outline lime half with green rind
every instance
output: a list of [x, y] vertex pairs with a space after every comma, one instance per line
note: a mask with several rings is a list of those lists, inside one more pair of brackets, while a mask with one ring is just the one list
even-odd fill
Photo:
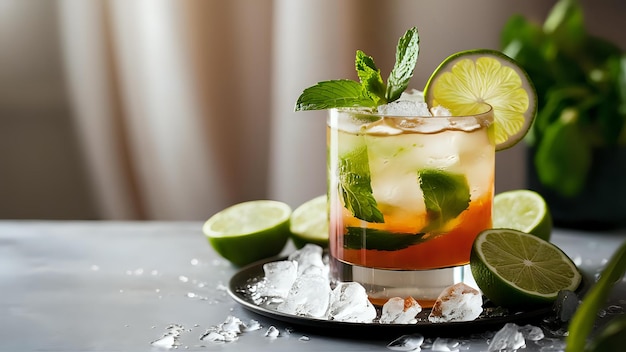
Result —
[[298, 249], [303, 247], [308, 243], [316, 244], [324, 248], [328, 247], [329, 239], [329, 224], [327, 199], [327, 195], [321, 195], [305, 202], [294, 210], [291, 217], [290, 225], [291, 237], [294, 244]]
[[203, 225], [203, 232], [214, 249], [223, 257], [237, 266], [243, 266], [259, 260], [275, 256], [281, 252], [290, 236], [289, 224], [292, 211], [289, 205], [282, 202], [269, 200], [254, 200], [233, 205], [211, 216]]
[[575, 291], [580, 284], [582, 277], [578, 269], [568, 256], [555, 245], [536, 236], [512, 229], [488, 229], [480, 233], [476, 238], [471, 249], [470, 260], [470, 266], [474, 279], [484, 295], [497, 305], [505, 307], [525, 307], [552, 304], [556, 299], [560, 291], [564, 290]]
[[542, 196], [538, 192], [522, 189], [502, 192], [495, 195], [493, 202], [493, 228], [510, 228], [535, 235], [544, 240], [549, 241], [551, 237], [552, 228], [553, 224], [551, 214], [548, 205]]

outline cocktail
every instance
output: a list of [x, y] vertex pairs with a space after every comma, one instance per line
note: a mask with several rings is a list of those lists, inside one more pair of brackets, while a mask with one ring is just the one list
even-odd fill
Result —
[[417, 60], [419, 45], [417, 30], [412, 27], [398, 42], [395, 66], [385, 84], [372, 58], [357, 50], [356, 68], [360, 82], [345, 80], [325, 81], [304, 90], [296, 105], [296, 110], [329, 109], [327, 128], [329, 236], [331, 278], [336, 281], [357, 281], [365, 287], [372, 303], [381, 305], [391, 297], [414, 297], [423, 306], [430, 306], [445, 287], [472, 278], [467, 266], [473, 241], [480, 232], [492, 227], [495, 151], [513, 146], [528, 131], [535, 110], [532, 87], [525, 74], [509, 57], [491, 50], [479, 50], [458, 53], [445, 60], [430, 78], [423, 92], [408, 92], [407, 87]]
[[333, 279], [340, 281], [358, 281], [366, 287], [372, 301], [381, 305], [390, 298], [412, 296], [424, 306], [433, 302], [444, 288], [463, 279], [463, 269], [453, 269], [467, 264], [473, 240], [480, 231], [490, 228], [494, 187], [495, 144], [490, 128], [493, 122], [493, 112], [490, 106], [484, 105], [485, 111], [474, 115], [459, 117], [390, 116], [385, 114], [369, 113], [356, 109], [331, 109], [328, 119], [328, 191], [330, 215], [330, 250]]

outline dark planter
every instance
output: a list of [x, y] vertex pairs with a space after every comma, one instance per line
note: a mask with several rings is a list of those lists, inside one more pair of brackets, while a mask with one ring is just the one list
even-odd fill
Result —
[[534, 157], [534, 149], [530, 148], [527, 154], [527, 180], [529, 189], [536, 191], [544, 197], [552, 213], [554, 224], [559, 227], [573, 228], [589, 230], [607, 230], [626, 226], [626, 146], [618, 147], [597, 149], [593, 151], [593, 158], [592, 165], [585, 189], [578, 195], [574, 197], [564, 197], [540, 184], [535, 169], [533, 161]]

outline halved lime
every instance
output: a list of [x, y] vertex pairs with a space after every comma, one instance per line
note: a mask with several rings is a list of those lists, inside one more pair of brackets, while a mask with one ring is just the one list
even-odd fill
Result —
[[470, 267], [475, 280], [484, 295], [497, 305], [507, 307], [539, 305], [553, 303], [556, 299], [559, 291], [565, 290], [575, 291], [581, 282], [581, 275], [577, 268], [570, 258], [555, 245], [530, 234], [511, 229], [489, 229], [480, 233], [474, 241], [470, 257]]
[[479, 113], [483, 110], [482, 104], [487, 103], [493, 107], [495, 120], [494, 127], [496, 150], [502, 150], [513, 146], [526, 135], [535, 117], [537, 102], [537, 97], [535, 89], [526, 72], [512, 59], [497, 50], [479, 49], [460, 52], [452, 55], [445, 59], [433, 73], [426, 84], [424, 91], [425, 102], [431, 107], [440, 106], [446, 107], [454, 115], [469, 115]]
[[291, 217], [290, 228], [294, 245], [299, 249], [308, 243], [316, 244], [324, 248], [328, 247], [329, 235], [329, 224], [327, 206], [327, 195], [322, 195], [305, 202], [294, 210]]
[[549, 241], [551, 237], [552, 225], [552, 218], [547, 204], [544, 199], [539, 193], [529, 190], [513, 190], [499, 193], [494, 197], [493, 216], [493, 228], [510, 228], [535, 235], [544, 240]]
[[208, 219], [203, 226], [203, 232], [212, 246], [220, 255], [239, 267], [253, 262], [279, 254], [284, 247], [289, 237], [289, 221], [292, 212], [290, 206], [282, 202], [267, 200], [254, 200], [233, 205], [215, 214]]

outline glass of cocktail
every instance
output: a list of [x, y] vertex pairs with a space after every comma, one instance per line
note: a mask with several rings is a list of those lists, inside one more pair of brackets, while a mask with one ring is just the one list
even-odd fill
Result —
[[502, 53], [486, 49], [471, 50], [450, 55], [434, 72], [426, 84], [423, 94], [405, 94], [420, 50], [417, 28], [410, 28], [398, 42], [395, 65], [385, 83], [372, 58], [357, 50], [355, 65], [360, 82], [345, 79], [320, 82], [304, 90], [296, 104], [296, 110], [328, 110], [327, 131], [328, 166], [329, 242], [332, 280], [337, 281], [355, 281], [364, 285], [372, 302], [381, 306], [391, 297], [413, 297], [423, 306], [430, 306], [446, 287], [458, 282], [473, 280], [467, 267], [473, 242], [480, 232], [492, 227], [495, 152], [511, 147], [521, 140], [530, 128], [536, 111], [536, 93], [526, 74], [517, 63]]
[[494, 188], [495, 145], [492, 131], [493, 113], [491, 106], [485, 104], [482, 112], [466, 116], [431, 116], [427, 109], [420, 115], [397, 116], [360, 109], [331, 109], [328, 118], [327, 136], [328, 152], [328, 187], [330, 227], [329, 241], [332, 279], [338, 281], [357, 281], [366, 287], [372, 303], [382, 305], [391, 297], [413, 297], [423, 306], [431, 306], [444, 288], [464, 279], [464, 265], [469, 263], [469, 254], [474, 239], [479, 232], [491, 227], [492, 203]]

